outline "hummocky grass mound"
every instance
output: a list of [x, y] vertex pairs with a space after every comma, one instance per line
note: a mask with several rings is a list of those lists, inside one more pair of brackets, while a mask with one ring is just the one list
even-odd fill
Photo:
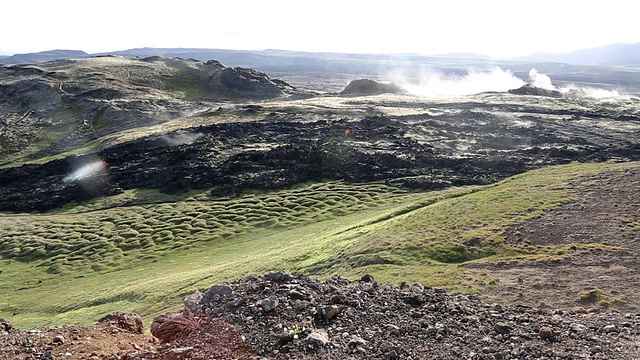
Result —
[[69, 206], [47, 214], [7, 214], [0, 216], [0, 314], [21, 328], [66, 323], [89, 323], [110, 311], [126, 309], [139, 312], [147, 318], [180, 305], [182, 296], [220, 281], [278, 269], [304, 273], [321, 278], [337, 274], [359, 276], [368, 272], [385, 282], [415, 281], [466, 293], [478, 293], [485, 285], [471, 278], [464, 265], [480, 262], [498, 262], [518, 257], [541, 261], [552, 260], [593, 246], [606, 253], [613, 247], [600, 244], [566, 244], [529, 246], [504, 242], [505, 231], [512, 225], [526, 222], [545, 211], [569, 202], [578, 197], [571, 181], [624, 167], [638, 167], [637, 163], [623, 164], [574, 164], [547, 168], [522, 174], [493, 185], [431, 192], [412, 192], [388, 185], [371, 183], [358, 185], [335, 182], [309, 184], [282, 191], [246, 193], [236, 197], [213, 197], [204, 192], [170, 196], [152, 191], [131, 191], [117, 196]]

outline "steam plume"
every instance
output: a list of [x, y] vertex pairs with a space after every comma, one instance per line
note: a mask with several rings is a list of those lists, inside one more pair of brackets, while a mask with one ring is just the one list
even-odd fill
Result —
[[531, 81], [531, 85], [540, 88], [550, 90], [558, 90], [552, 83], [551, 79], [548, 75], [539, 73], [535, 68], [531, 68], [529, 72], [529, 77]]
[[200, 132], [196, 133], [185, 132], [176, 134], [162, 136], [161, 139], [169, 146], [176, 146], [184, 144], [191, 143], [195, 141], [204, 135]]
[[534, 68], [529, 71], [529, 75], [532, 85], [541, 88], [551, 90], [558, 90], [567, 96], [584, 98], [605, 99], [623, 98], [624, 96], [620, 94], [617, 90], [611, 90], [599, 88], [580, 86], [572, 84], [558, 88], [554, 86], [551, 79], [548, 75], [540, 73]]
[[472, 69], [468, 70], [466, 75], [462, 76], [458, 75], [446, 75], [439, 72], [433, 72], [423, 73], [418, 82], [411, 83], [406, 79], [398, 79], [394, 81], [399, 84], [410, 92], [416, 95], [431, 96], [464, 95], [468, 95], [491, 91], [503, 92], [511, 89], [520, 87], [524, 85], [524, 81], [515, 76], [509, 71], [505, 71], [497, 67], [490, 71], [479, 71]]

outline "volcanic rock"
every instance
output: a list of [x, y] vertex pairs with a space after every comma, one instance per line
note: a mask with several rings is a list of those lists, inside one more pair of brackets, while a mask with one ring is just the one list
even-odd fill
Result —
[[368, 79], [360, 79], [351, 81], [340, 94], [343, 95], [357, 96], [370, 95], [378, 95], [387, 93], [398, 94], [403, 94], [408, 92], [401, 87], [393, 83], [383, 83]]
[[154, 318], [150, 330], [153, 336], [166, 343], [170, 341], [180, 334], [190, 332], [200, 327], [197, 320], [192, 314], [191, 312], [185, 311], [168, 313], [167, 313]]
[[212, 78], [209, 84], [214, 89], [218, 89], [224, 94], [238, 98], [245, 98], [264, 99], [280, 97], [295, 89], [283, 81], [272, 79], [264, 73], [249, 68], [234, 67], [236, 68], [225, 68], [215, 74]]
[[327, 332], [323, 330], [317, 330], [310, 333], [305, 340], [306, 341], [313, 345], [320, 346], [324, 346], [328, 344], [329, 342], [329, 338]]
[[[636, 351], [633, 345], [639, 335], [640, 316], [613, 314], [576, 314], [518, 306], [503, 306], [497, 311], [494, 304], [483, 303], [476, 296], [448, 295], [419, 284], [400, 286], [384, 283], [374, 287], [369, 283], [334, 277], [322, 282], [300, 275], [290, 275], [291, 280], [277, 284], [281, 290], [293, 287], [308, 294], [307, 306], [295, 306], [300, 300], [282, 297], [277, 311], [271, 312], [267, 315], [257, 312], [254, 304], [269, 295], [273, 284], [266, 276], [252, 276], [224, 283], [233, 289], [234, 295], [248, 299], [245, 305], [231, 309], [222, 302], [214, 302], [205, 298], [199, 306], [199, 311], [216, 314], [238, 327], [258, 356], [267, 356], [273, 359], [364, 359], [377, 358], [422, 359], [426, 354], [441, 359], [459, 359], [475, 352], [477, 358], [577, 358], [586, 351], [592, 353], [594, 341], [599, 347], [598, 354], [614, 353], [609, 358], [624, 359]], [[330, 297], [343, 293], [349, 302], [341, 306], [340, 314], [327, 321], [322, 315]], [[537, 334], [532, 332], [532, 323], [550, 323], [554, 326], [542, 326]], [[607, 325], [628, 323], [627, 327], [617, 326], [615, 332]], [[562, 329], [580, 329], [567, 337]], [[421, 298], [420, 302], [406, 300], [412, 297]], [[553, 341], [555, 345], [552, 349], [546, 341]], [[577, 320], [586, 325], [577, 326]]]
[[64, 344], [65, 340], [63, 336], [61, 335], [57, 335], [53, 338], [52, 342], [55, 344]]
[[518, 95], [532, 95], [536, 96], [557, 97], [561, 97], [563, 96], [561, 92], [557, 90], [553, 89], [554, 90], [537, 87], [531, 84], [526, 84], [519, 88], [508, 90], [508, 93]]
[[8, 331], [12, 329], [12, 325], [9, 320], [2, 318], [0, 318], [0, 330], [7, 331]]
[[[230, 68], [214, 60], [204, 62], [176, 58], [172, 59], [156, 56], [145, 58], [126, 58], [118, 56], [103, 56], [59, 60], [39, 63], [4, 66], [0, 68], [0, 155], [23, 150], [53, 129], [50, 139], [52, 145], [33, 156], [44, 156], [70, 150], [83, 145], [86, 141], [118, 131], [162, 123], [194, 111], [194, 101], [206, 100], [215, 101], [234, 99], [273, 99], [300, 92], [283, 81], [272, 79], [264, 73], [244, 68]], [[66, 129], [62, 135], [54, 131], [61, 128]]]
[[265, 312], [269, 312], [274, 310], [278, 305], [279, 304], [279, 300], [277, 296], [276, 295], [272, 295], [262, 300], [261, 303], [262, 308]]
[[554, 338], [555, 334], [554, 330], [550, 327], [546, 326], [544, 326], [540, 328], [538, 332], [539, 335], [542, 340], [551, 340]]
[[143, 334], [144, 330], [141, 316], [135, 313], [119, 311], [108, 315], [102, 318], [98, 322], [98, 324], [111, 325], [126, 331], [136, 334]]

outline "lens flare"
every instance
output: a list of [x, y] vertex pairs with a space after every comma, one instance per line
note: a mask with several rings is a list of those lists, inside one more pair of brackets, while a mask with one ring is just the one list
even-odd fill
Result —
[[63, 183], [68, 184], [73, 182], [82, 180], [98, 173], [102, 171], [106, 168], [106, 162], [103, 160], [97, 160], [92, 162], [85, 164], [64, 177], [62, 180]]

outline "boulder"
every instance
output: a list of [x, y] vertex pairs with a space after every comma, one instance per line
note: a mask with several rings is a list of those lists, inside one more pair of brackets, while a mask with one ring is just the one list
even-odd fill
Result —
[[154, 318], [150, 330], [153, 336], [165, 343], [172, 341], [177, 335], [184, 333], [188, 333], [200, 327], [198, 322], [195, 318], [192, 313], [182, 311], [180, 312], [174, 312], [166, 313]]
[[102, 318], [98, 322], [98, 324], [103, 325], [109, 325], [137, 334], [143, 334], [144, 330], [143, 323], [141, 316], [135, 313], [129, 312], [120, 311], [108, 315]]
[[264, 311], [267, 312], [273, 311], [279, 304], [279, 300], [277, 296], [276, 295], [272, 295], [262, 300], [261, 305]]
[[8, 331], [12, 329], [12, 325], [9, 321], [9, 320], [2, 318], [0, 318], [0, 330], [4, 331]]

